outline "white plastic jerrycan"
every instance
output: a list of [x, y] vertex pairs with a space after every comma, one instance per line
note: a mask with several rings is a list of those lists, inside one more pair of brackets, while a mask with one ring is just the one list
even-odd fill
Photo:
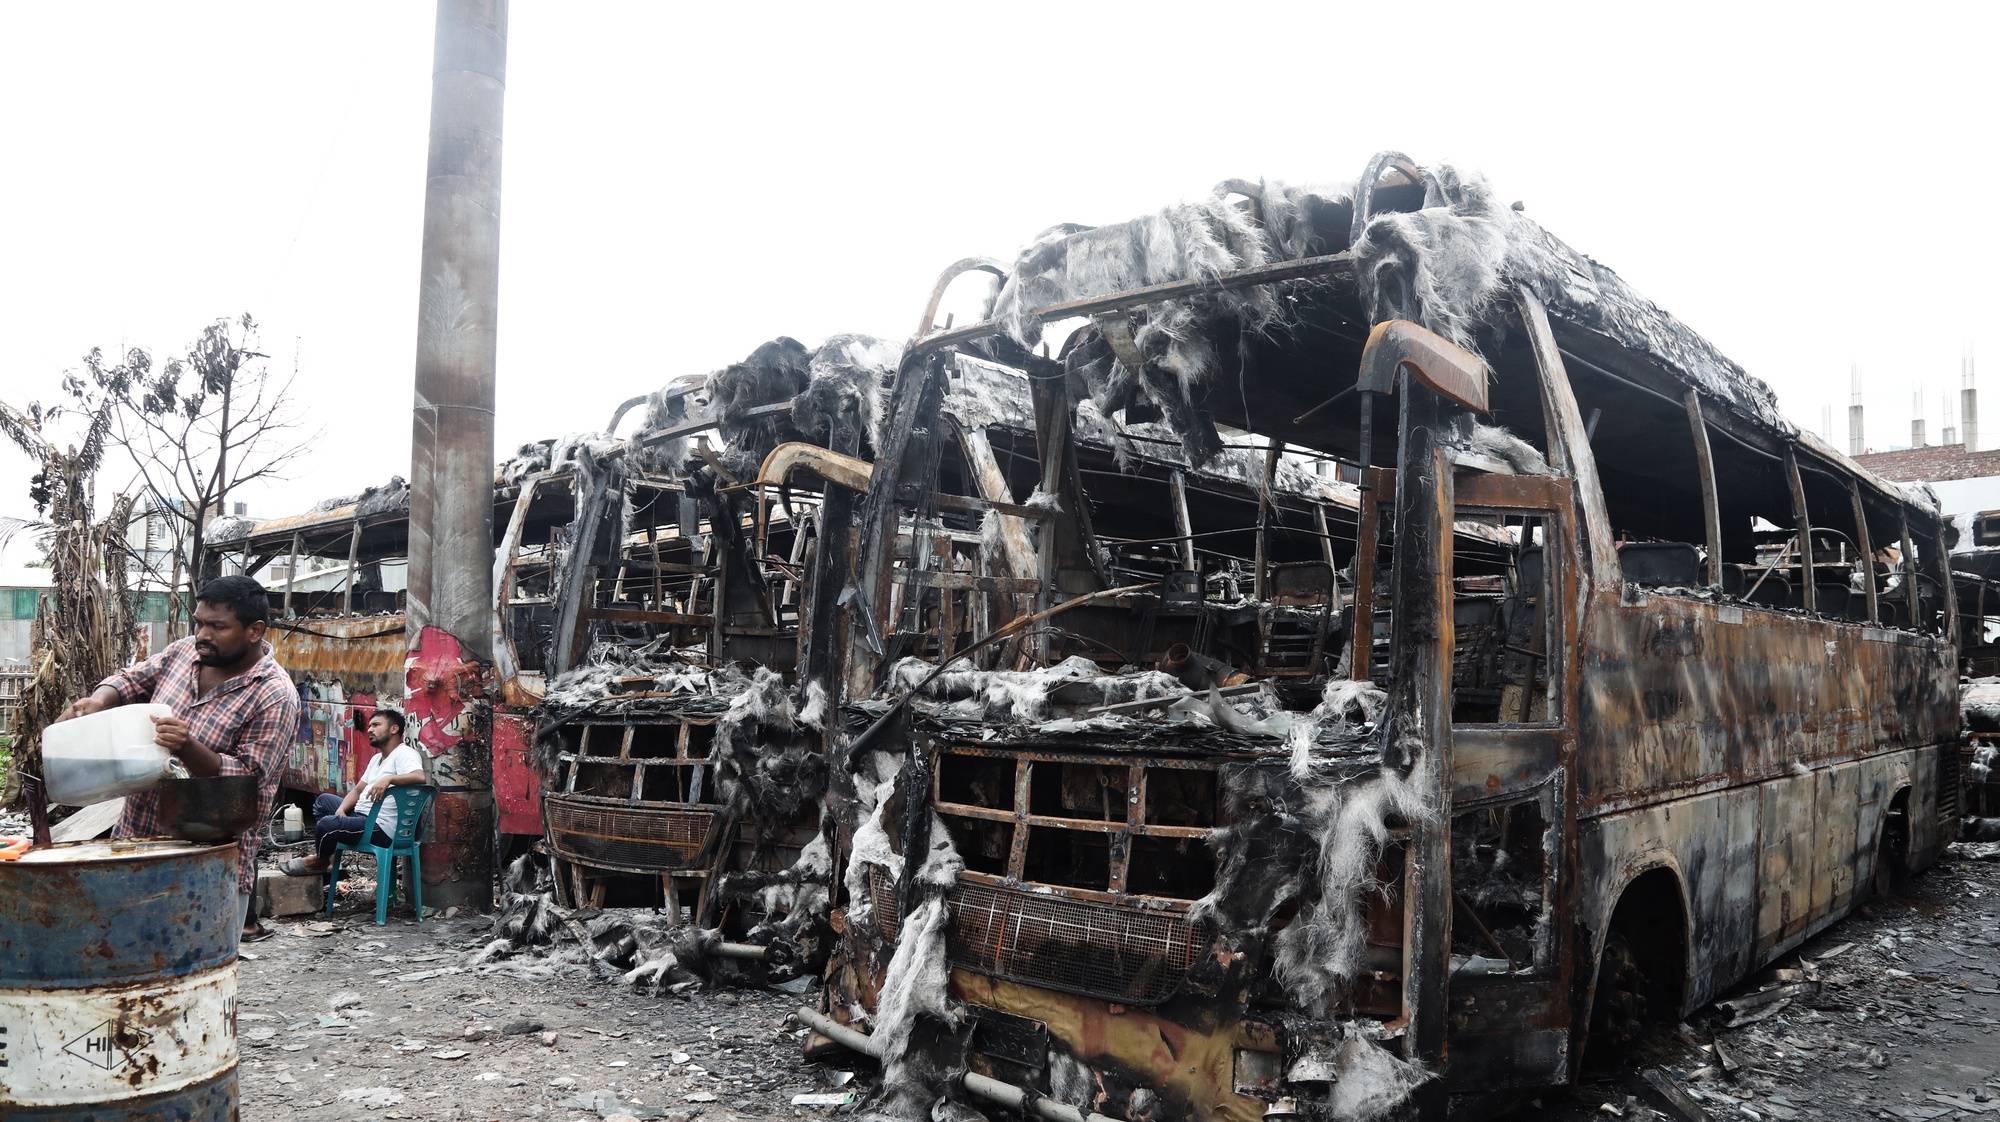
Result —
[[173, 716], [173, 710], [164, 704], [126, 704], [48, 726], [41, 735], [45, 786], [48, 801], [73, 806], [83, 806], [144, 791], [168, 775], [169, 752], [156, 743], [153, 718]]

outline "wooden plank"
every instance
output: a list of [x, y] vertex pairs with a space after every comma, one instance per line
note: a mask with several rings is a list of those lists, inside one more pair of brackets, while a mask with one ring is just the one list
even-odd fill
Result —
[[1722, 583], [1722, 546], [1719, 504], [1710, 442], [1701, 404], [1697, 392], [1690, 388], [1685, 395], [1686, 408], [1693, 441], [1704, 505], [1708, 579], [1710, 586], [1719, 587]]

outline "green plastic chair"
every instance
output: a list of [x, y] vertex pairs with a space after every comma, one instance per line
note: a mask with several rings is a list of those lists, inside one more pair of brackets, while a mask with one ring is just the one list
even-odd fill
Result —
[[396, 860], [400, 857], [408, 858], [411, 894], [418, 924], [422, 923], [421, 870], [418, 837], [422, 820], [438, 788], [431, 785], [405, 785], [390, 787], [387, 797], [395, 800], [398, 809], [396, 830], [390, 845], [383, 847], [371, 844], [376, 832], [376, 820], [386, 799], [374, 802], [357, 842], [338, 842], [331, 858], [326, 891], [326, 914], [330, 917], [333, 913], [342, 852], [373, 852], [376, 862], [376, 925], [385, 925]]

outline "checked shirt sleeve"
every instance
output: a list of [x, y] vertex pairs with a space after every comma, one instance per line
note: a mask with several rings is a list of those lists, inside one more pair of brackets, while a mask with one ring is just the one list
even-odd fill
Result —
[[147, 701], [152, 697], [170, 659], [178, 654], [182, 643], [176, 642], [165, 647], [159, 652], [112, 675], [99, 683], [100, 687], [108, 686], [117, 691], [122, 703], [129, 704]]

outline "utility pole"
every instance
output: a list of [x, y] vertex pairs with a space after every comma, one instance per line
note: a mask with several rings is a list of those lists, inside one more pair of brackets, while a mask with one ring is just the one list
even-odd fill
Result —
[[410, 492], [407, 640], [409, 654], [407, 711], [417, 743], [433, 757], [432, 775], [439, 788], [435, 818], [425, 850], [426, 895], [439, 906], [490, 907], [494, 820], [485, 668], [492, 662], [494, 614], [492, 582], [495, 376], [503, 114], [508, 0], [438, 0], [422, 250]]

